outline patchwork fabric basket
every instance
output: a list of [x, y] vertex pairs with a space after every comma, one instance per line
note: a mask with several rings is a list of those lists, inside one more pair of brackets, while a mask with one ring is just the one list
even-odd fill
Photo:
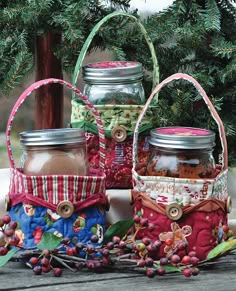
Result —
[[[214, 248], [223, 238], [223, 233], [222, 226], [227, 224], [227, 214], [231, 209], [231, 200], [227, 192], [227, 172], [228, 166], [227, 145], [223, 123], [211, 102], [203, 89], [195, 79], [186, 74], [177, 73], [169, 77], [160, 83], [151, 94], [137, 121], [134, 133], [133, 150], [133, 167], [132, 171], [133, 183], [134, 188], [132, 192], [133, 205], [134, 213], [138, 213], [142, 218], [147, 218], [152, 227], [141, 228], [137, 235], [141, 238], [145, 236], [154, 240], [158, 239], [164, 242], [167, 238], [171, 239], [172, 243], [167, 245], [163, 244], [156, 257], [168, 256], [175, 250], [178, 243], [183, 241], [188, 243], [188, 250], [193, 250], [197, 251], [198, 257], [204, 259], [210, 250]], [[189, 179], [158, 176], [146, 176], [140, 175], [139, 168], [139, 162], [137, 154], [138, 134], [140, 123], [153, 97], [157, 92], [171, 81], [182, 79], [192, 83], [202, 97], [208, 107], [213, 118], [217, 122], [222, 149], [222, 153], [219, 160], [218, 173], [215, 178], [207, 179]]]
[[[94, 105], [101, 117], [105, 131], [106, 141], [106, 157], [105, 162], [106, 184], [106, 188], [132, 188], [132, 156], [133, 134], [136, 121], [144, 105], [131, 105], [107, 104], [105, 105]], [[87, 148], [90, 165], [97, 169], [99, 159], [98, 152], [98, 136], [96, 128], [94, 125], [95, 121], [88, 108], [87, 105], [81, 104], [78, 99], [72, 98], [72, 102], [71, 127], [76, 128], [84, 128], [87, 133]], [[125, 17], [135, 22], [143, 34], [150, 50], [153, 64], [153, 87], [159, 82], [159, 70], [154, 47], [145, 29], [136, 17], [123, 12], [114, 12], [103, 18], [93, 29], [85, 42], [78, 58], [73, 77], [73, 84], [76, 84], [83, 61], [89, 46], [95, 34], [99, 31], [100, 27], [114, 17]], [[149, 107], [140, 127], [139, 147], [138, 149], [139, 159], [143, 159], [144, 163], [149, 153], [149, 148], [146, 139], [148, 133], [155, 123], [157, 112], [156, 112], [155, 98]], [[126, 137], [124, 140], [120, 141], [113, 136], [111, 132], [117, 128], [121, 129]]]
[[[87, 98], [76, 88], [65, 81], [58, 79], [51, 78], [36, 82], [27, 88], [21, 95], [16, 102], [9, 117], [6, 130], [7, 148], [10, 164], [11, 176], [10, 180], [9, 193], [6, 200], [8, 212], [12, 219], [18, 223], [17, 228], [15, 232], [19, 239], [19, 246], [26, 248], [30, 248], [35, 247], [41, 241], [42, 235], [46, 232], [52, 233], [62, 238], [70, 238], [83, 243], [88, 243], [93, 234], [97, 234], [99, 238], [98, 244], [102, 241], [106, 226], [106, 218], [107, 198], [105, 192], [105, 182], [104, 163], [105, 157], [104, 132], [99, 114]], [[23, 101], [29, 97], [32, 92], [41, 87], [52, 83], [56, 83], [67, 86], [70, 89], [88, 106], [94, 116], [98, 128], [99, 140], [99, 156], [100, 160], [98, 169], [90, 171], [88, 176], [62, 175], [40, 175], [34, 176], [26, 175], [15, 165], [11, 145], [11, 130], [14, 118]]]

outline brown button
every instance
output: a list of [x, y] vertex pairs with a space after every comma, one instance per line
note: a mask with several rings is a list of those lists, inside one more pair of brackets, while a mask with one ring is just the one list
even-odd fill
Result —
[[181, 218], [183, 213], [182, 209], [177, 203], [173, 203], [171, 204], [166, 206], [166, 215], [172, 220], [177, 220]]
[[59, 203], [57, 207], [57, 214], [64, 218], [67, 218], [71, 216], [74, 212], [74, 208], [73, 204], [69, 201], [63, 201]]
[[230, 213], [232, 209], [232, 200], [230, 196], [227, 198], [226, 205], [226, 209], [227, 213]]
[[127, 133], [126, 129], [120, 126], [116, 126], [116, 128], [115, 126], [111, 132], [112, 137], [115, 141], [119, 142], [123, 142], [127, 137]]
[[11, 209], [11, 201], [9, 196], [8, 193], [5, 197], [5, 210], [8, 211]]

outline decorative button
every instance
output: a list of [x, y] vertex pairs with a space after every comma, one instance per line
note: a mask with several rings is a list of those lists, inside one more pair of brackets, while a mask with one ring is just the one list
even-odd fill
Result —
[[116, 126], [116, 128], [115, 126], [111, 132], [112, 137], [115, 141], [119, 142], [123, 142], [126, 138], [127, 137], [127, 133], [126, 129], [120, 126]]
[[5, 210], [8, 211], [11, 209], [11, 201], [9, 196], [8, 193], [5, 197]]
[[227, 213], [230, 213], [232, 209], [232, 200], [230, 196], [227, 198], [226, 205], [226, 209]]
[[63, 201], [59, 203], [57, 207], [57, 214], [64, 218], [67, 218], [71, 216], [74, 212], [74, 208], [73, 204], [69, 201]]
[[183, 213], [182, 209], [177, 203], [173, 203], [171, 204], [166, 206], [166, 215], [172, 220], [177, 220], [181, 218]]

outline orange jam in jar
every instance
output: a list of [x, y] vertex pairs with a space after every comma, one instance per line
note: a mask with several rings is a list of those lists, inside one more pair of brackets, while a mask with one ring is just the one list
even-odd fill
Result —
[[151, 130], [150, 135], [149, 142], [152, 148], [147, 164], [146, 175], [151, 176], [161, 176], [181, 178], [194, 178], [198, 179], [205, 178], [214, 178], [216, 175], [216, 166], [213, 154], [213, 148], [215, 145], [215, 133], [206, 129], [187, 127], [163, 127]]
[[65, 128], [60, 129], [49, 129], [20, 132], [20, 142], [22, 147], [21, 168], [24, 174], [29, 175], [79, 175], [83, 176], [88, 174], [88, 164], [86, 150], [86, 143], [85, 134], [83, 129]]

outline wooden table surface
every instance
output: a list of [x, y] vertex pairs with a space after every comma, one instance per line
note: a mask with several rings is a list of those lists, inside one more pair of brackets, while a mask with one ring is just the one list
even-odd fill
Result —
[[22, 263], [16, 262], [10, 262], [0, 269], [0, 290], [47, 290], [56, 290], [81, 291], [85, 290], [90, 291], [99, 290], [108, 291], [120, 291], [124, 290], [133, 291], [141, 290], [176, 291], [201, 290], [208, 291], [225, 291], [236, 290], [236, 253], [219, 259], [217, 263], [200, 270], [200, 275], [186, 278], [181, 274], [177, 273], [171, 274], [167, 274], [163, 276], [157, 276], [153, 278], [148, 278], [140, 273], [116, 271], [111, 271], [103, 273], [95, 273], [91, 271], [79, 271], [74, 273], [64, 268], [62, 277], [54, 277], [51, 272], [46, 274], [39, 275], [35, 275], [32, 270], [27, 267]]

